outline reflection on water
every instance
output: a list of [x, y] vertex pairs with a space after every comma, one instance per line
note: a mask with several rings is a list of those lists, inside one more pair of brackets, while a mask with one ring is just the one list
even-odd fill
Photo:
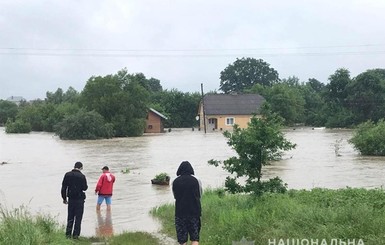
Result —
[[[171, 133], [148, 135], [140, 137], [90, 141], [63, 141], [49, 133], [36, 133], [13, 135], [4, 133], [4, 128], [0, 128], [0, 162], [8, 162], [0, 166], [0, 203], [10, 208], [26, 204], [32, 211], [47, 213], [57, 217], [61, 223], [65, 224], [67, 210], [60, 197], [61, 182], [65, 172], [70, 171], [77, 160], [84, 163], [83, 173], [87, 176], [89, 188], [86, 192], [87, 196], [82, 226], [82, 235], [92, 236], [101, 231], [120, 233], [124, 231], [144, 231], [153, 232], [159, 230], [159, 223], [150, 216], [149, 212], [153, 207], [174, 201], [170, 186], [151, 186], [151, 180], [158, 173], [167, 172], [173, 181], [176, 171], [181, 161], [188, 160], [193, 165], [196, 174], [201, 180], [204, 188], [223, 186], [227, 173], [221, 169], [207, 165], [209, 159], [223, 160], [235, 155], [220, 132], [205, 133], [188, 129], [173, 130]], [[297, 148], [285, 154], [283, 159], [263, 168], [264, 178], [279, 176], [288, 184], [289, 188], [310, 188], [317, 187], [342, 188], [347, 186], [356, 187], [381, 187], [384, 182], [382, 174], [385, 170], [384, 157], [361, 157], [347, 141], [351, 136], [351, 131], [347, 130], [307, 129], [285, 130], [287, 138], [297, 144]], [[114, 188], [112, 211], [108, 220], [107, 214], [102, 212], [99, 217], [95, 210], [97, 198], [94, 192], [101, 168], [107, 164], [116, 177]], [[107, 230], [99, 229], [99, 223], [104, 224], [112, 224]], [[130, 169], [130, 173], [122, 173], [126, 168]]]
[[113, 235], [114, 231], [113, 232], [113, 227], [111, 211], [97, 211], [97, 225], [95, 231], [96, 236], [101, 237], [109, 237]]

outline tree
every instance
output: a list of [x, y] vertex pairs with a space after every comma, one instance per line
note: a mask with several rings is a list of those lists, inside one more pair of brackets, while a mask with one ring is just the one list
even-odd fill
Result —
[[322, 106], [324, 105], [324, 101], [322, 97], [322, 92], [325, 86], [322, 83], [315, 79], [309, 79], [307, 83], [301, 88], [304, 100], [305, 100], [304, 111], [304, 121], [306, 125], [317, 126], [325, 126], [325, 120], [322, 114]]
[[351, 83], [350, 72], [346, 69], [342, 68], [337, 70], [329, 78], [330, 83], [325, 86], [324, 94], [323, 92], [322, 97], [326, 103], [324, 105], [322, 109], [322, 113], [325, 119], [325, 126], [330, 127], [349, 127], [353, 125], [355, 120], [353, 115], [350, 110], [348, 106], [347, 99], [348, 93], [347, 86]]
[[160, 80], [153, 78], [151, 78], [147, 80], [148, 82], [148, 87], [149, 91], [154, 92], [161, 92], [163, 89], [160, 83]]
[[385, 101], [385, 76], [381, 76], [379, 72], [375, 70], [369, 70], [362, 73], [355, 77], [352, 81], [347, 87], [348, 95], [346, 100], [349, 108], [354, 114], [356, 118], [356, 122], [359, 123], [369, 120], [377, 121], [384, 117]]
[[257, 60], [253, 58], [243, 58], [241, 59], [237, 59], [234, 63], [227, 66], [220, 74], [220, 90], [227, 94], [233, 92], [242, 92], [246, 89], [250, 89], [253, 85], [258, 84], [265, 86], [271, 86], [275, 83], [279, 81], [279, 77], [278, 72], [274, 69], [270, 67], [270, 65], [261, 59]]
[[[265, 113], [264, 118], [253, 117], [251, 121], [246, 129], [240, 129], [236, 124], [234, 127], [232, 132], [227, 131], [223, 134], [228, 140], [227, 144], [235, 150], [238, 156], [232, 157], [222, 162], [210, 159], [209, 164], [216, 166], [223, 164], [222, 168], [236, 176], [234, 177], [227, 177], [225, 184], [227, 190], [233, 193], [240, 192], [258, 192], [259, 187], [261, 186], [262, 166], [267, 165], [270, 161], [278, 159], [282, 156], [283, 151], [286, 151], [295, 148], [296, 145], [285, 139], [281, 130], [282, 120], [280, 117], [272, 113]], [[245, 185], [238, 184], [237, 180], [242, 177], [246, 177]], [[279, 179], [274, 179], [270, 182], [279, 182]], [[269, 110], [263, 108], [265, 112]]]
[[32, 131], [43, 131], [44, 129], [43, 122], [44, 118], [43, 113], [41, 113], [43, 109], [41, 109], [45, 106], [45, 102], [41, 100], [37, 100], [29, 103], [20, 108], [19, 112], [18, 113], [17, 118], [29, 123]]
[[351, 82], [350, 73], [347, 69], [341, 68], [337, 70], [336, 71], [336, 72], [329, 77], [329, 79], [330, 83], [326, 85], [326, 90], [325, 97], [326, 97], [328, 101], [337, 103], [343, 105], [344, 105], [346, 97], [347, 97], [348, 93], [346, 89], [347, 85]]
[[294, 123], [299, 123], [303, 122], [304, 114], [304, 109], [305, 101], [302, 94], [301, 88], [299, 84], [298, 79], [288, 78], [290, 79], [285, 79], [280, 83], [274, 84], [269, 90], [268, 97], [267, 95], [266, 99], [271, 106], [271, 110], [273, 111], [285, 119], [285, 124], [290, 125]]
[[49, 103], [55, 104], [59, 104], [63, 102], [63, 96], [64, 98], [63, 90], [60, 88], [58, 88], [55, 93], [50, 92], [46, 92], [46, 97], [45, 101]]
[[322, 92], [324, 90], [325, 86], [325, 85], [316, 79], [314, 78], [310, 78], [309, 80], [308, 78], [307, 86], [309, 86], [314, 91], [318, 93]]
[[152, 107], [157, 110], [168, 117], [168, 119], [165, 123], [165, 127], [174, 127], [178, 128], [185, 127], [192, 127], [197, 124], [196, 117], [201, 96], [199, 93], [184, 93], [175, 89], [169, 90], [165, 90], [159, 93], [155, 93], [152, 97]]
[[3, 125], [10, 119], [14, 120], [18, 112], [18, 106], [14, 103], [9, 101], [1, 100], [0, 101], [0, 125]]
[[349, 143], [353, 144], [355, 149], [359, 151], [363, 155], [381, 156], [385, 156], [385, 123], [384, 119], [380, 119], [376, 124], [372, 121], [368, 121], [363, 123], [359, 125], [355, 131], [353, 137], [349, 141]]
[[90, 139], [111, 138], [113, 135], [113, 129], [112, 124], [106, 123], [103, 117], [98, 113], [94, 111], [90, 111], [80, 110], [75, 114], [68, 116], [62, 121], [55, 126], [55, 131], [58, 136], [62, 139], [70, 140], [79, 139]]
[[31, 125], [27, 122], [21, 119], [15, 119], [14, 121], [10, 119], [8, 119], [8, 120], [6, 123], [6, 133], [27, 133], [31, 132]]
[[81, 94], [81, 105], [85, 106], [89, 111], [94, 110], [104, 117], [106, 121], [112, 123], [114, 127], [115, 136], [119, 137], [132, 136], [138, 136], [144, 133], [145, 121], [147, 113], [147, 108], [149, 96], [149, 91], [143, 87], [143, 83], [144, 75], [130, 75], [124, 69], [113, 75], [108, 75], [104, 77], [92, 77], [88, 80], [86, 85]]

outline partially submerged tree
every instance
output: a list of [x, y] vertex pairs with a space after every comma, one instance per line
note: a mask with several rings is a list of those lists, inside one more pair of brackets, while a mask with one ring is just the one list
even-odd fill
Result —
[[[270, 161], [278, 159], [282, 156], [283, 152], [295, 148], [296, 145], [285, 139], [283, 132], [281, 131], [282, 119], [275, 114], [269, 113], [265, 113], [266, 115], [262, 118], [253, 117], [247, 128], [242, 129], [235, 125], [232, 132], [227, 131], [223, 134], [228, 140], [227, 144], [233, 148], [239, 156], [235, 156], [223, 161], [211, 160], [208, 163], [215, 166], [223, 165], [223, 169], [236, 176], [233, 177], [227, 176], [225, 184], [226, 189], [232, 193], [245, 192], [249, 192], [260, 193], [261, 189], [270, 189], [266, 191], [280, 191], [276, 189], [282, 187], [282, 181], [278, 178], [273, 179], [265, 183], [261, 182], [262, 172], [262, 166], [269, 164]], [[246, 178], [244, 186], [238, 182], [238, 178]]]
[[368, 121], [359, 125], [355, 131], [353, 137], [349, 141], [349, 143], [353, 144], [355, 149], [359, 151], [363, 155], [381, 156], [385, 156], [385, 122], [383, 118], [376, 123], [372, 121]]
[[77, 112], [76, 114], [65, 117], [64, 120], [57, 124], [55, 128], [56, 134], [62, 139], [68, 140], [81, 139], [91, 139], [112, 138], [113, 134], [113, 125], [110, 123], [106, 123], [104, 118], [100, 114], [95, 111], [86, 111], [83, 109]]

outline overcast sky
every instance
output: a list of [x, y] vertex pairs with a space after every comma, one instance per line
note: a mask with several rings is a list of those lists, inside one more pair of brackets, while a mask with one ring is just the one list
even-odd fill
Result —
[[148, 78], [153, 77], [159, 79], [164, 89], [177, 89], [184, 92], [198, 92], [203, 82], [205, 91], [219, 90], [219, 73], [238, 58], [251, 57], [264, 60], [277, 70], [281, 78], [296, 76], [303, 82], [312, 77], [328, 84], [328, 77], [339, 68], [347, 68], [353, 77], [368, 69], [385, 67], [385, 1], [377, 0], [273, 0], [269, 1], [249, 0], [241, 1], [211, 0], [111, 0], [107, 1], [95, 0], [0, 0], [0, 100], [13, 96], [22, 96], [28, 100], [39, 98], [44, 99], [47, 91], [53, 92], [60, 88], [65, 91], [71, 86], [80, 92], [90, 77], [113, 74], [126, 67], [129, 73], [143, 73]]

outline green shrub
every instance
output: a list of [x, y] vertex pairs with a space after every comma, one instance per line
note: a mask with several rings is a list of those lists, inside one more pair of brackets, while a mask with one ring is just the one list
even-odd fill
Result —
[[376, 124], [371, 121], [368, 121], [359, 125], [355, 131], [353, 137], [348, 141], [353, 144], [355, 149], [359, 151], [363, 155], [381, 156], [385, 156], [385, 122], [382, 118]]
[[58, 136], [62, 139], [74, 140], [75, 139], [90, 139], [111, 138], [113, 135], [113, 127], [111, 123], [106, 123], [103, 117], [98, 113], [94, 111], [89, 111], [81, 110], [75, 114], [65, 117], [64, 120], [59, 123], [55, 126], [55, 131]]
[[15, 121], [8, 119], [6, 125], [6, 133], [30, 133], [31, 131], [31, 127], [30, 123], [24, 121], [20, 119], [16, 119]]
[[16, 116], [18, 112], [18, 106], [14, 103], [9, 101], [1, 100], [0, 101], [0, 125], [4, 125], [8, 120], [10, 117], [10, 119], [14, 119]]
[[167, 173], [159, 173], [161, 174], [157, 174], [154, 179], [158, 181], [168, 181], [170, 178]]

